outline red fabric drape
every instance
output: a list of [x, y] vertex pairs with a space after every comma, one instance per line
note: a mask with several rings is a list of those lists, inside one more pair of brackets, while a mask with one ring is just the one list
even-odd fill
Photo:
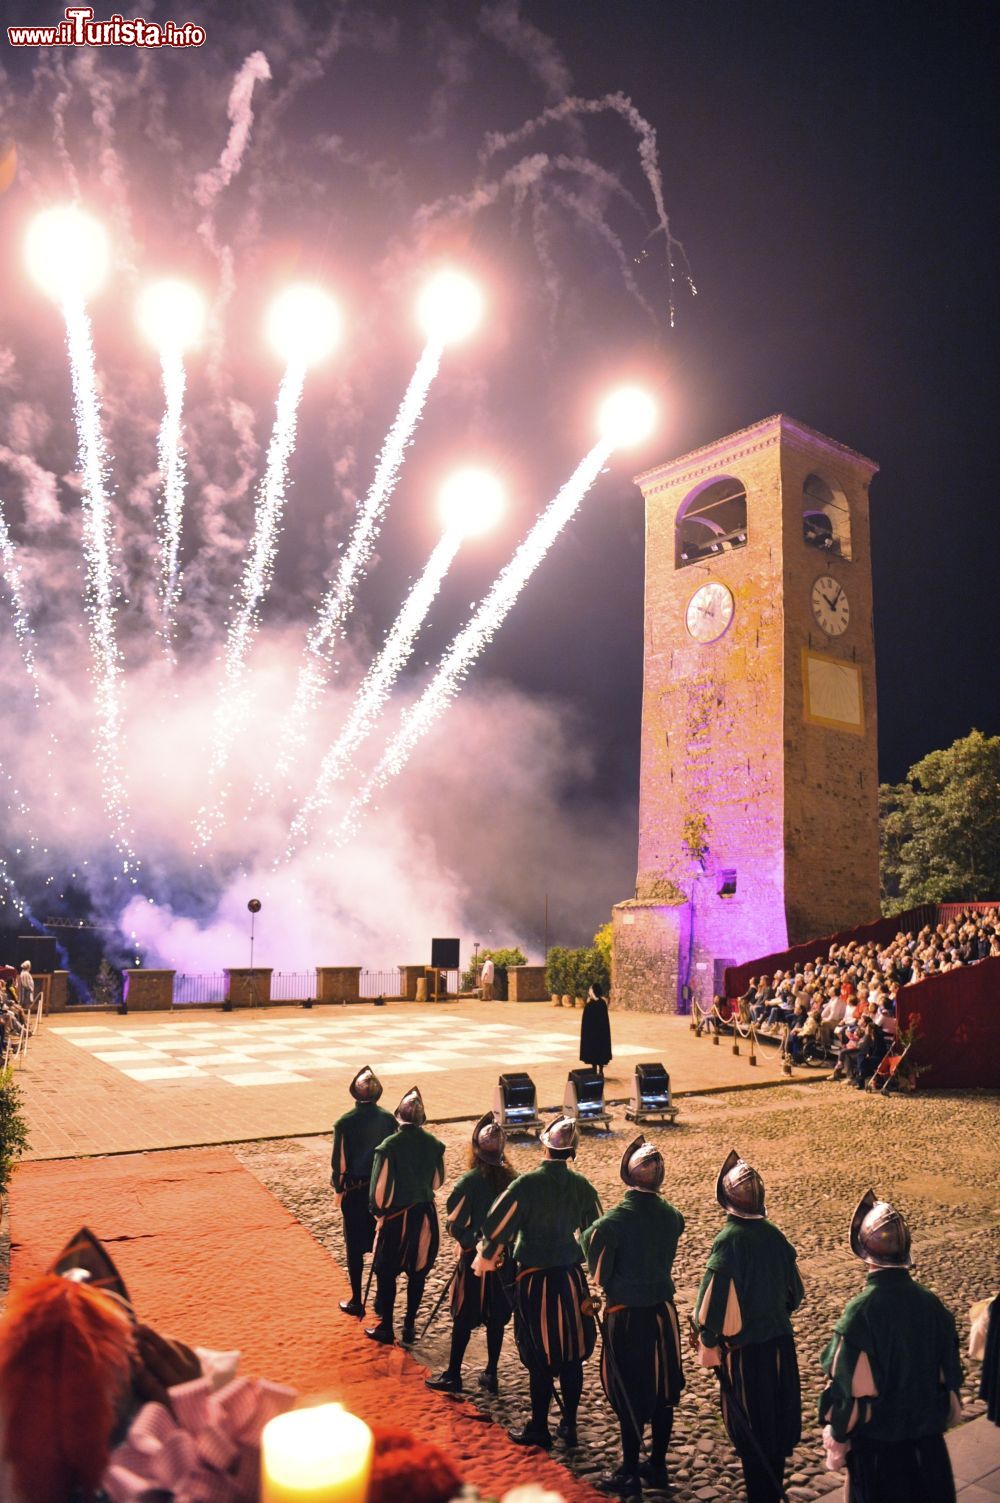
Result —
[[913, 1054], [919, 1064], [931, 1067], [920, 1078], [920, 1084], [928, 1088], [1000, 1087], [1000, 957], [992, 957], [966, 967], [924, 979], [901, 990], [897, 1009], [899, 1029], [909, 1029], [916, 1020], [918, 1035]]

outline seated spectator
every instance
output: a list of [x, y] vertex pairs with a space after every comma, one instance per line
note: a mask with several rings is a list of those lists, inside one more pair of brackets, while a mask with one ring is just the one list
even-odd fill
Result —
[[790, 1031], [788, 1041], [788, 1050], [794, 1062], [803, 1064], [815, 1054], [817, 1037], [819, 1032], [821, 1003], [817, 1001], [805, 1011], [804, 1016], [797, 1020]]

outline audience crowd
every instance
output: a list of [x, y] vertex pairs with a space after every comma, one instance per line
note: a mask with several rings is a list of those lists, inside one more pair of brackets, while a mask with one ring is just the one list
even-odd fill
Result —
[[968, 910], [936, 926], [926, 925], [918, 932], [897, 933], [889, 944], [858, 941], [830, 945], [827, 955], [752, 979], [737, 1004], [743, 1026], [753, 1022], [759, 1034], [785, 1038], [788, 1053], [797, 1064], [820, 1056], [837, 1057], [835, 1075], [864, 1090], [897, 1037], [896, 1002], [900, 989], [931, 976], [976, 963], [991, 956], [1000, 956], [1000, 911], [995, 906], [982, 911]]

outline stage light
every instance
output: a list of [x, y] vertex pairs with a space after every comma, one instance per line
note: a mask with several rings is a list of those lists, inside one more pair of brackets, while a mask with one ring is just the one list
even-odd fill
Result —
[[140, 296], [137, 309], [138, 320], [142, 332], [156, 350], [172, 350], [180, 352], [199, 343], [204, 328], [205, 310], [204, 299], [195, 287], [180, 280], [166, 279], [148, 286]]
[[656, 408], [649, 394], [637, 387], [626, 387], [615, 391], [604, 400], [599, 411], [599, 426], [602, 437], [612, 443], [615, 448], [630, 447], [639, 444], [652, 432], [656, 418]]
[[418, 318], [427, 337], [449, 344], [461, 341], [474, 331], [481, 318], [483, 300], [478, 286], [463, 274], [451, 271], [443, 271], [434, 277], [423, 290], [418, 301]]
[[576, 1118], [581, 1125], [607, 1124], [612, 1121], [605, 1108], [603, 1076], [588, 1068], [579, 1068], [569, 1072], [564, 1098], [564, 1115]]
[[503, 506], [503, 489], [494, 475], [486, 470], [469, 467], [456, 472], [443, 484], [440, 495], [441, 515], [447, 527], [456, 529], [468, 536], [484, 532], [496, 524]]
[[266, 330], [272, 347], [287, 361], [300, 361], [307, 366], [317, 364], [329, 353], [339, 340], [341, 329], [341, 319], [336, 303], [323, 289], [299, 283], [286, 289], [272, 301], [267, 317]]
[[107, 233], [96, 219], [75, 206], [59, 206], [44, 211], [35, 217], [28, 229], [25, 250], [29, 272], [40, 288], [58, 302], [68, 296], [86, 299], [100, 287], [107, 274], [110, 253]]
[[672, 1105], [669, 1076], [660, 1062], [646, 1062], [635, 1065], [630, 1102], [625, 1113], [627, 1119], [636, 1122], [655, 1120], [673, 1122], [678, 1109]]
[[527, 1132], [540, 1130], [544, 1124], [538, 1114], [536, 1088], [530, 1077], [524, 1072], [514, 1072], [500, 1075], [494, 1093], [493, 1111], [497, 1122], [509, 1133], [522, 1131]]

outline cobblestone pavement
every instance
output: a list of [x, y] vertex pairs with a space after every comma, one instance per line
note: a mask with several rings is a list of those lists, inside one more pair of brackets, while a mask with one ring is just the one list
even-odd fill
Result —
[[[912, 1227], [918, 1277], [936, 1291], [955, 1313], [964, 1350], [968, 1334], [968, 1307], [995, 1288], [1000, 1258], [1000, 1221], [996, 1210], [995, 1143], [998, 1097], [988, 1092], [870, 1099], [833, 1082], [687, 1098], [675, 1127], [646, 1130], [663, 1149], [667, 1164], [666, 1191], [687, 1221], [675, 1268], [678, 1310], [684, 1322], [722, 1214], [713, 1198], [719, 1164], [732, 1145], [759, 1168], [766, 1182], [769, 1214], [797, 1246], [807, 1298], [795, 1321], [803, 1388], [804, 1438], [785, 1476], [791, 1500], [824, 1498], [842, 1485], [839, 1476], [823, 1471], [819, 1432], [814, 1420], [820, 1385], [818, 1356], [844, 1304], [861, 1287], [864, 1272], [847, 1247], [849, 1219], [859, 1197], [871, 1185], [903, 1209]], [[716, 1379], [688, 1362], [687, 1387], [677, 1414], [670, 1457], [674, 1503], [707, 1503], [744, 1498], [741, 1472], [719, 1419]], [[243, 1145], [237, 1154], [341, 1262], [341, 1223], [328, 1181], [329, 1139], [305, 1138]], [[569, 1459], [577, 1474], [591, 1479], [618, 1463], [617, 1427], [605, 1405], [593, 1359], [587, 1369], [578, 1449]], [[476, 1333], [466, 1363], [467, 1395], [504, 1426], [524, 1421], [527, 1387], [510, 1337], [501, 1360], [501, 1393], [495, 1400], [479, 1395], [473, 1379], [483, 1359], [481, 1333]], [[621, 1150], [634, 1129], [619, 1114], [609, 1136], [586, 1135], [576, 1166], [594, 1182], [607, 1206], [623, 1191], [617, 1173]], [[414, 1354], [434, 1372], [445, 1366], [449, 1322], [443, 1313]], [[448, 1183], [466, 1166], [467, 1126], [435, 1127], [447, 1145]], [[425, 1318], [451, 1269], [450, 1252], [444, 1247], [425, 1294]], [[511, 1148], [518, 1169], [533, 1167], [541, 1153], [534, 1141]], [[968, 1373], [964, 1394], [966, 1419], [984, 1410], [974, 1396], [979, 1364]]]

